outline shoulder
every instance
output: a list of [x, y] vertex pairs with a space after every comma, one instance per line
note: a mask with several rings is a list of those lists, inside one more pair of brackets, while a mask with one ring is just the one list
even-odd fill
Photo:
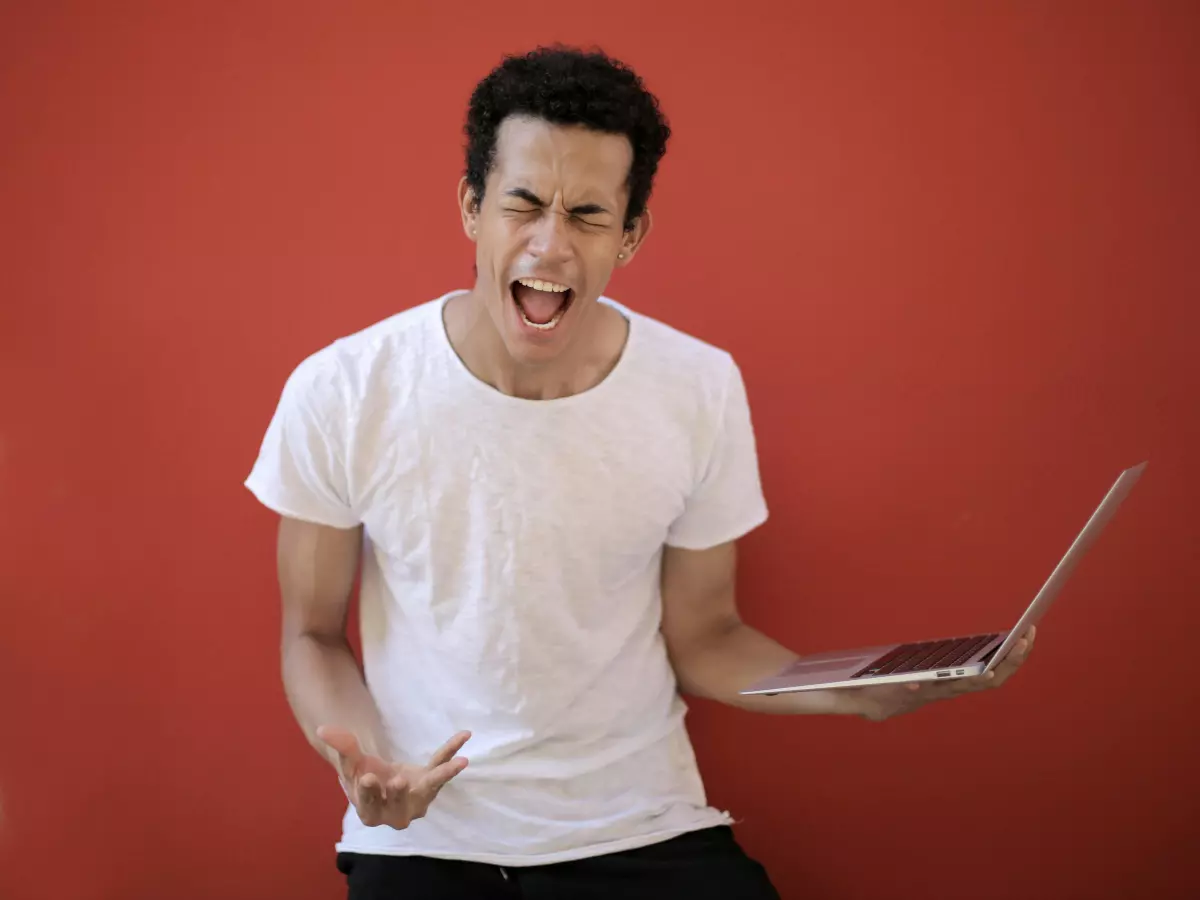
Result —
[[284, 396], [330, 414], [356, 408], [380, 381], [391, 382], [404, 379], [407, 370], [415, 368], [431, 344], [430, 334], [439, 321], [443, 297], [405, 310], [353, 333], [340, 337], [302, 359], [289, 374]]
[[719, 405], [723, 403], [731, 383], [740, 379], [740, 370], [731, 352], [653, 317], [637, 312], [614, 301], [604, 298], [629, 319], [636, 344], [636, 367], [642, 377], [653, 382], [658, 389], [691, 396], [707, 405]]

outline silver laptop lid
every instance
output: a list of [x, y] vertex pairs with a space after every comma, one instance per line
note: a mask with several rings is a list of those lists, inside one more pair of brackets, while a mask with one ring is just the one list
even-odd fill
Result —
[[985, 671], [994, 667], [1030, 627], [1037, 624], [1060, 592], [1082, 558], [1098, 538], [1139, 479], [1148, 464], [1143, 462], [1122, 472], [1071, 546], [1055, 568], [1017, 624], [997, 650], [993, 653]]

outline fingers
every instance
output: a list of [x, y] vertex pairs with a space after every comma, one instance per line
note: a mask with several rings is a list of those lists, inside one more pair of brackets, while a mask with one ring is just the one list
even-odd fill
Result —
[[467, 767], [468, 761], [462, 757], [456, 757], [431, 769], [422, 777], [421, 788], [435, 793]]
[[988, 675], [994, 676], [996, 684], [1001, 683], [1013, 674], [1027, 659], [1032, 650], [1034, 632], [1031, 630], [1015, 644], [1012, 650]]
[[1026, 661], [1032, 650], [1037, 631], [1032, 626], [993, 670], [973, 676], [874, 686], [861, 688], [857, 703], [862, 714], [869, 718], [879, 720], [920, 707], [929, 702], [955, 697], [966, 693], [999, 687]]
[[388, 792], [378, 775], [374, 773], [367, 773], [355, 781], [360, 801], [369, 806], [381, 805], [389, 801]]
[[1014, 653], [1009, 656], [1016, 655], [1023, 659], [1028, 656], [1032, 649], [1036, 635], [1036, 629], [1032, 627], [1021, 637], [1014, 649]]
[[1027, 658], [1032, 649], [1036, 633], [1036, 627], [1031, 627], [1021, 638], [996, 668], [999, 669], [1007, 664], [1012, 665], [1018, 665]]
[[994, 686], [996, 671], [988, 671], [980, 675], [957, 679], [950, 686], [955, 694], [961, 694], [989, 688]]
[[929, 681], [914, 683], [911, 687], [920, 692], [920, 702], [925, 703], [950, 698], [977, 688], [966, 686], [974, 679], [966, 678], [961, 678], [948, 681], [941, 681], [935, 682]]
[[385, 824], [398, 829], [406, 828], [414, 819], [422, 817], [439, 790], [467, 767], [467, 759], [455, 755], [471, 736], [469, 732], [459, 732], [432, 755], [429, 766], [393, 765], [365, 754], [354, 735], [344, 729], [330, 726], [323, 726], [317, 730], [317, 737], [339, 754], [346, 777], [343, 782], [359, 819], [368, 827]]
[[382, 824], [384, 820], [386, 800], [384, 788], [378, 777], [373, 773], [368, 773], [354, 782], [351, 800], [360, 819], [364, 825], [371, 826]]
[[430, 756], [429, 767], [437, 767], [450, 761], [462, 748], [472, 735], [469, 731], [460, 731]]
[[457, 734], [431, 756], [429, 768], [423, 780], [423, 786], [435, 793], [467, 767], [468, 759], [456, 755], [470, 738], [472, 734], [468, 731], [462, 731]]
[[401, 773], [394, 774], [385, 780], [375, 773], [368, 772], [355, 781], [355, 792], [352, 798], [357, 814], [364, 825], [373, 826], [384, 824], [400, 829], [408, 826], [412, 820], [424, 814], [414, 796], [407, 778]]
[[911, 689], [922, 691], [923, 700], [930, 701], [951, 698], [964, 694], [992, 687], [994, 672], [990, 671], [979, 675], [955, 678], [944, 680], [916, 682], [907, 685]]
[[1024, 664], [1031, 652], [1036, 634], [1036, 627], [1031, 627], [1013, 647], [1007, 655], [992, 669], [977, 676], [957, 680], [950, 685], [959, 693], [988, 688], [999, 687]]

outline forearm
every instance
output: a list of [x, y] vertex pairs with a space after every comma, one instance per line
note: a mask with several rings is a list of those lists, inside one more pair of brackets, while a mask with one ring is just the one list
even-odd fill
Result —
[[289, 704], [308, 741], [328, 761], [336, 765], [337, 753], [316, 736], [317, 729], [324, 725], [341, 727], [354, 733], [365, 752], [388, 759], [391, 753], [377, 708], [364, 682], [355, 657], [345, 639], [303, 634], [286, 638], [281, 648], [283, 681]]
[[861, 714], [849, 692], [831, 690], [787, 693], [774, 696], [759, 695], [745, 696], [737, 693], [756, 681], [774, 675], [797, 659], [798, 655], [750, 626], [736, 622], [711, 633], [672, 654], [672, 661], [680, 687], [684, 692], [751, 711], [778, 714]]

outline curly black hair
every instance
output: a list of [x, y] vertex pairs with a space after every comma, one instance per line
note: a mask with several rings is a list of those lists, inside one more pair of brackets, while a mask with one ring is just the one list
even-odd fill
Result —
[[655, 96], [647, 91], [640, 77], [628, 66], [599, 50], [589, 51], [558, 45], [538, 48], [524, 55], [508, 56], [475, 87], [470, 100], [466, 124], [466, 179], [478, 201], [483, 199], [486, 178], [494, 162], [498, 129], [507, 116], [527, 115], [558, 125], [579, 125], [604, 133], [624, 135], [633, 147], [633, 158], [627, 182], [629, 197], [624, 226], [628, 231], [644, 212], [658, 165], [665, 152], [671, 130]]

